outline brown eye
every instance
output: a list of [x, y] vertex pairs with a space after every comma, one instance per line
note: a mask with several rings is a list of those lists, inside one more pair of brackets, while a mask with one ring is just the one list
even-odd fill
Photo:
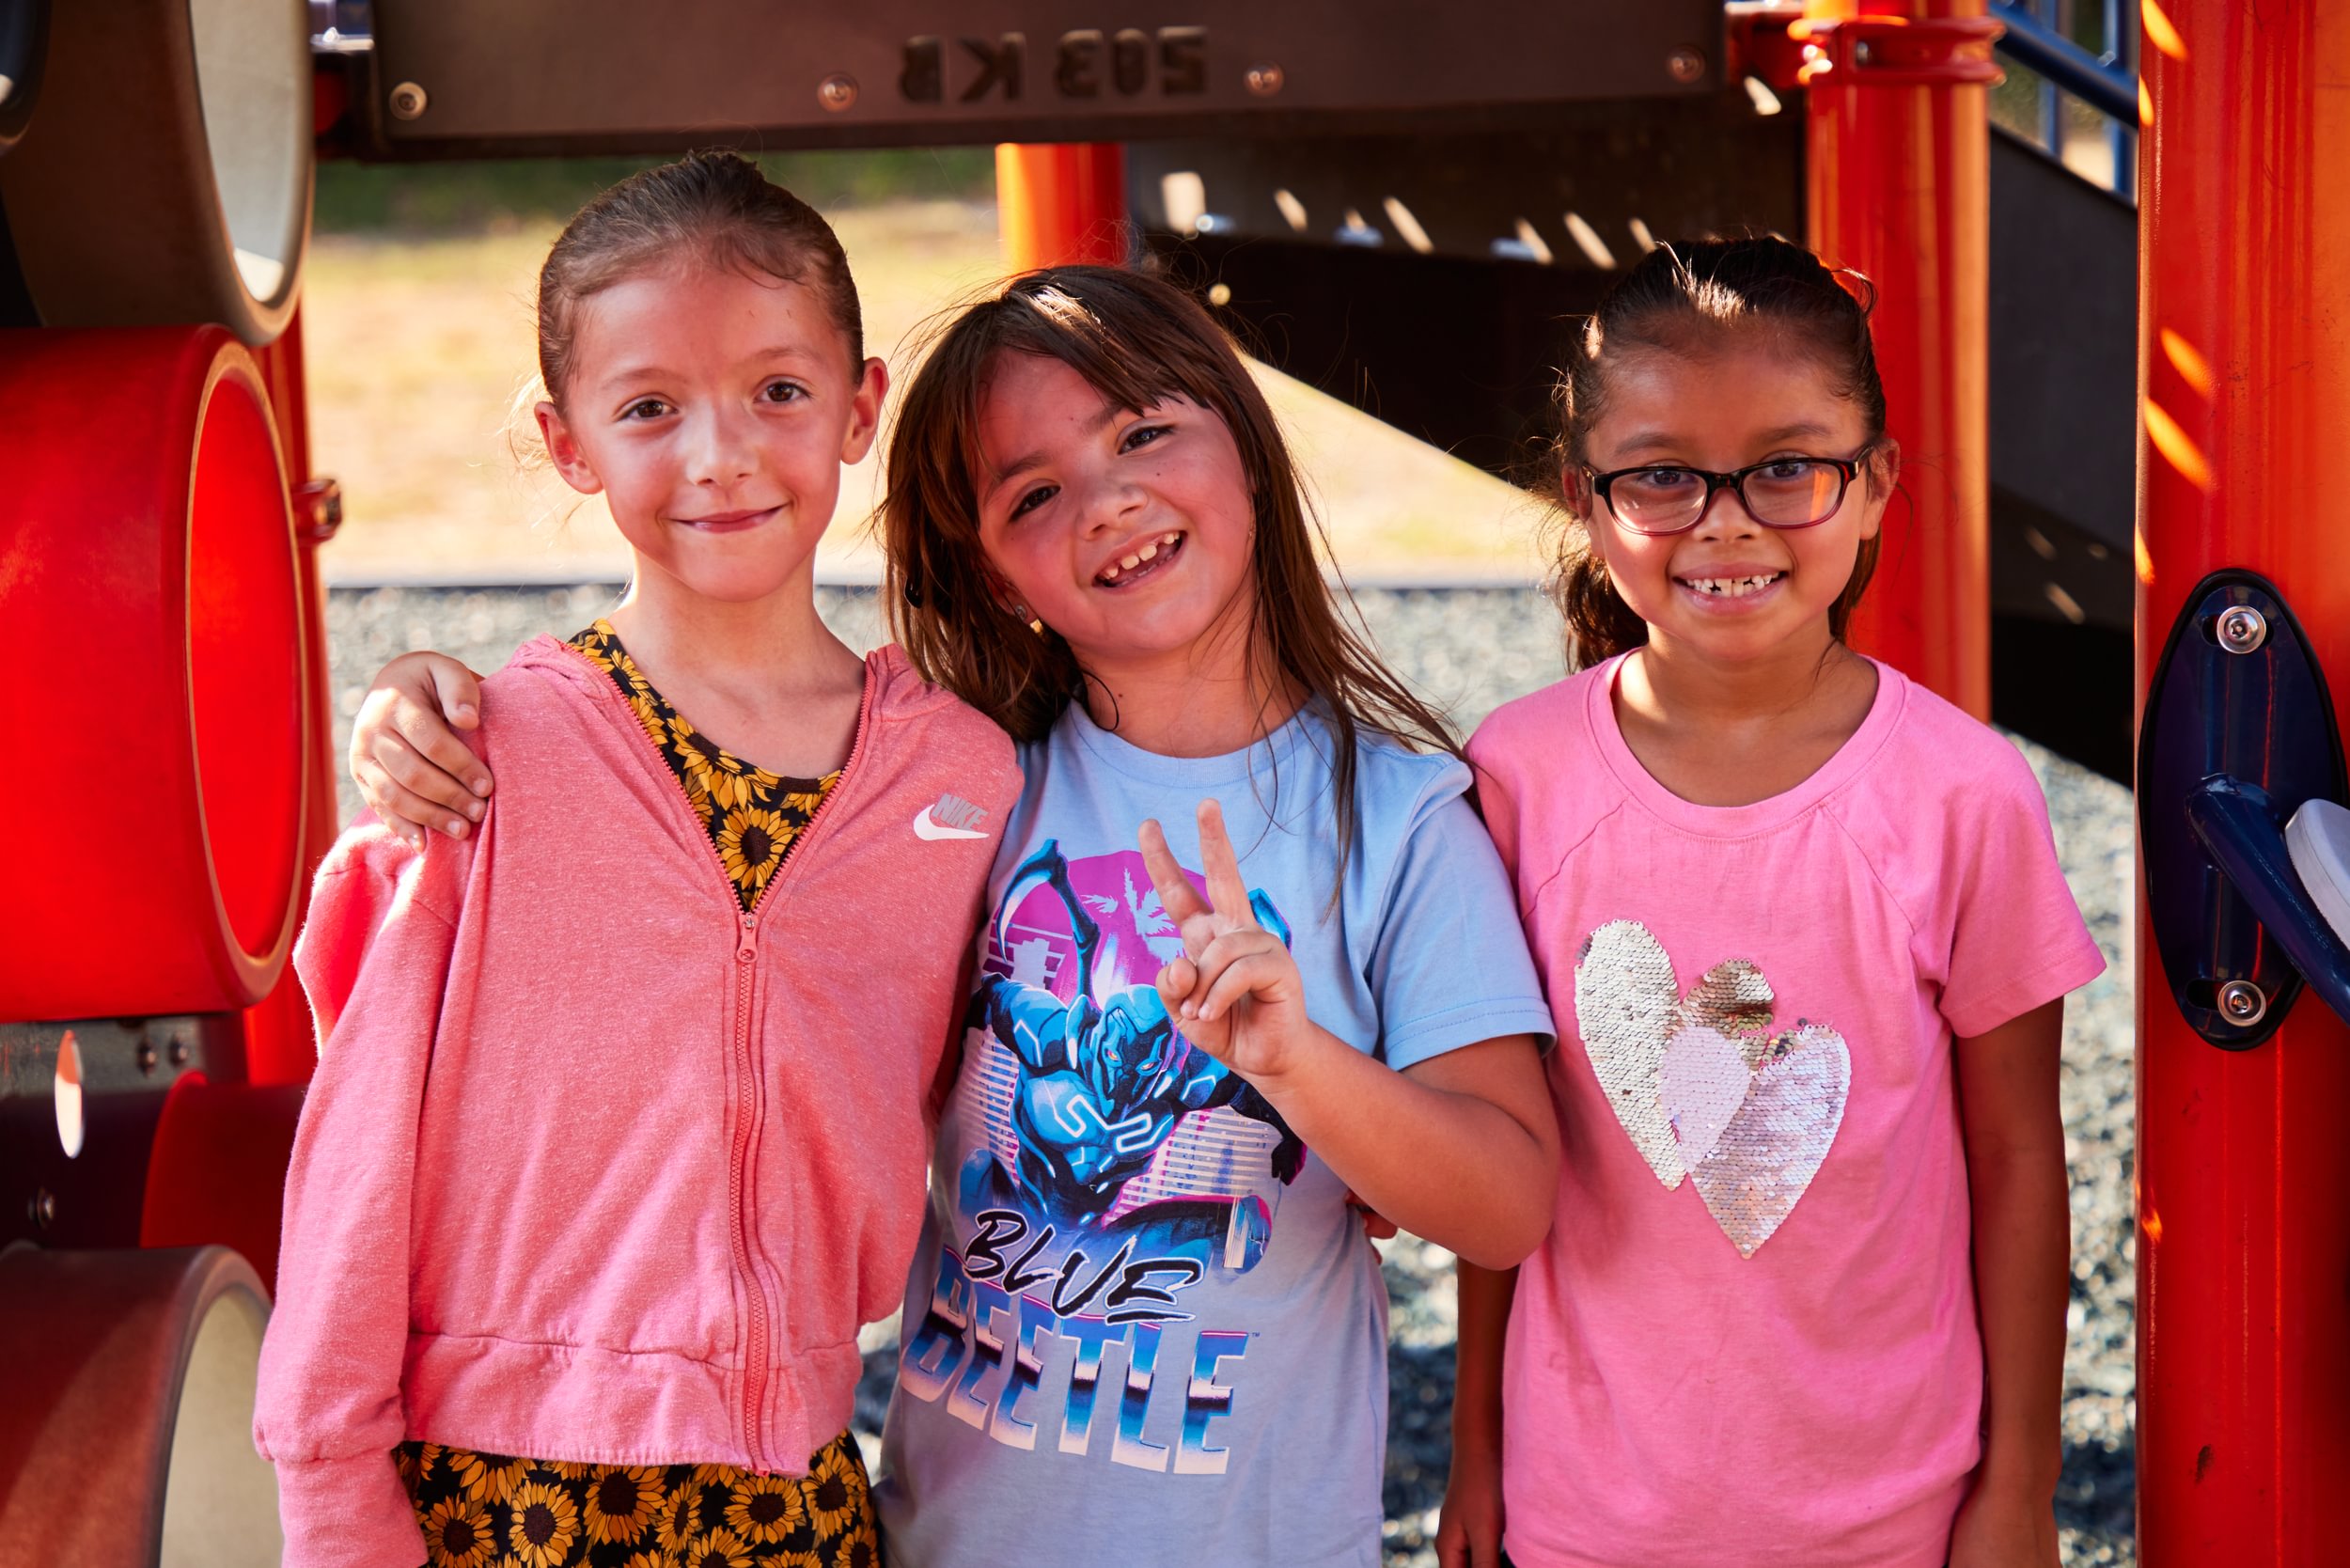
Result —
[[1617, 494], [1642, 503], [1667, 503], [1685, 499], [1704, 487], [1704, 479], [1693, 470], [1672, 467], [1652, 467], [1619, 475], [1613, 484]]

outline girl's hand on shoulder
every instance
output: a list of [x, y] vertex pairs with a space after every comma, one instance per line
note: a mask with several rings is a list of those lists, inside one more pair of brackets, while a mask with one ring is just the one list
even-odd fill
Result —
[[1494, 1458], [1474, 1456], [1456, 1447], [1442, 1507], [1435, 1544], [1438, 1568], [1497, 1568], [1504, 1520], [1500, 1466]]
[[1956, 1515], [1950, 1553], [1950, 1568], [2056, 1568], [2060, 1561], [2060, 1545], [2049, 1492], [2028, 1487], [2003, 1486], [1986, 1479], [1979, 1479]]
[[1182, 1034], [1227, 1067], [1250, 1082], [1279, 1076], [1296, 1058], [1312, 1033], [1305, 1009], [1302, 975], [1281, 937], [1259, 923], [1217, 804], [1210, 799], [1198, 807], [1199, 841], [1207, 895], [1203, 899], [1173, 855], [1156, 820], [1142, 823], [1138, 840], [1163, 908], [1181, 932], [1184, 951], [1162, 968], [1155, 983], [1160, 997]]
[[479, 677], [461, 663], [439, 653], [425, 651], [401, 655], [380, 671], [354, 721], [347, 764], [368, 806], [394, 833], [421, 851], [429, 830], [461, 839], [482, 815], [494, 784], [488, 771], [455, 731], [479, 726]]

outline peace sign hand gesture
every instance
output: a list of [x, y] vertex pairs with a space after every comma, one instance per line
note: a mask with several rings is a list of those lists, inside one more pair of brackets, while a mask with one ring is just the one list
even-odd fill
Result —
[[1198, 808], [1198, 837], [1207, 895], [1203, 900], [1174, 856], [1157, 821], [1147, 820], [1140, 825], [1139, 843], [1163, 908], [1180, 928], [1184, 952], [1161, 968], [1155, 989], [1183, 1034], [1225, 1066], [1262, 1090], [1264, 1079], [1280, 1077], [1310, 1045], [1312, 1028], [1305, 1010], [1302, 976], [1281, 937], [1258, 923], [1217, 803], [1210, 799]]

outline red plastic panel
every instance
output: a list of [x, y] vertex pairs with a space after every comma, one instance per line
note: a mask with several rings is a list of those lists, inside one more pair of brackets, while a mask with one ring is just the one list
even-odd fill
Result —
[[284, 1184], [306, 1092], [300, 1085], [266, 1087], [209, 1083], [201, 1074], [190, 1073], [179, 1079], [165, 1102], [149, 1162], [139, 1240], [143, 1247], [226, 1245], [249, 1262], [274, 1294]]
[[303, 611], [277, 438], [253, 360], [222, 328], [0, 333], [0, 666], [13, 671], [24, 749], [0, 776], [0, 815], [14, 825], [0, 866], [0, 1018], [19, 1020], [217, 1011], [244, 1007], [267, 993], [283, 966], [292, 933], [305, 823]]

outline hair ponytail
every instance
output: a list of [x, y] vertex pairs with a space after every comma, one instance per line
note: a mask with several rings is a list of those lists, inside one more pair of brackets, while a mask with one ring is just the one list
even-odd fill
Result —
[[[1727, 329], [1762, 327], [1782, 333], [1789, 351], [1811, 356], [1829, 370], [1836, 392], [1857, 406], [1871, 445], [1885, 435], [1886, 402], [1869, 326], [1875, 301], [1874, 286], [1856, 272], [1830, 272], [1815, 254], [1773, 236], [1657, 246], [1602, 298], [1573, 349], [1559, 387], [1560, 432], [1549, 454], [1549, 491], [1563, 501], [1548, 592], [1567, 624], [1570, 666], [1580, 670], [1646, 643], [1649, 630], [1616, 590], [1589, 537], [1583, 511], [1603, 505], [1583, 483], [1588, 438], [1605, 408], [1606, 361], [1638, 352], [1686, 352]], [[1863, 540], [1850, 579], [1828, 613], [1830, 633], [1841, 643], [1876, 566], [1882, 539]]]

